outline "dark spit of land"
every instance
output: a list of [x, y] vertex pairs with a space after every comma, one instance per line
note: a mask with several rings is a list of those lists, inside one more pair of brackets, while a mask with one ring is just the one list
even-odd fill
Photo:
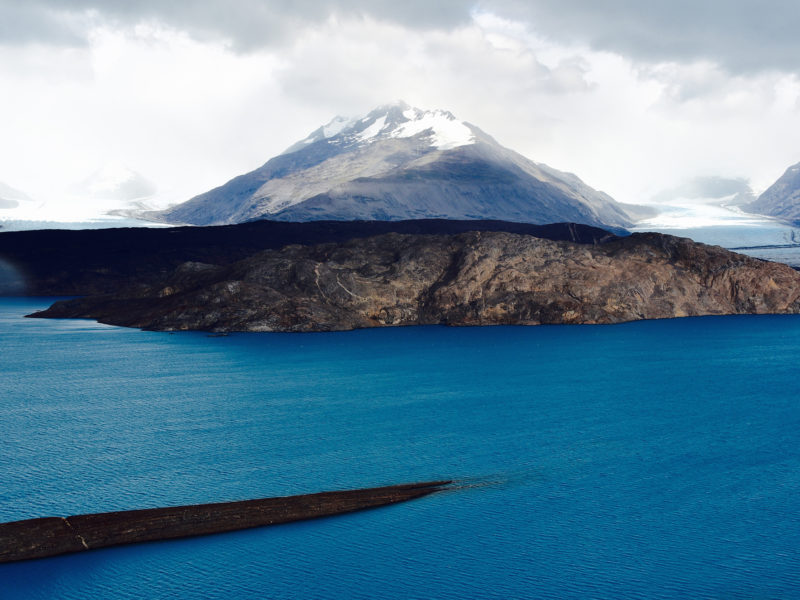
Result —
[[330, 516], [373, 508], [420, 498], [444, 489], [451, 481], [434, 481], [346, 491], [340, 491], [232, 502], [113, 512], [62, 517], [39, 518], [0, 524], [0, 563], [41, 558], [119, 545], [204, 535]]

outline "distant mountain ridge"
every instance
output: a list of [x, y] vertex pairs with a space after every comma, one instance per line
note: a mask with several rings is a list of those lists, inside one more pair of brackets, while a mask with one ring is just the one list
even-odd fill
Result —
[[398, 103], [379, 107], [360, 119], [335, 118], [257, 169], [175, 207], [149, 216], [166, 222], [199, 225], [239, 223], [264, 218], [287, 221], [332, 220], [394, 220], [427, 218], [490, 219], [532, 223], [573, 222], [618, 229], [632, 225], [629, 216], [611, 197], [588, 186], [577, 177], [534, 162], [502, 146], [478, 128], [442, 110], [428, 111]]
[[10, 209], [18, 207], [21, 202], [31, 201], [31, 199], [24, 193], [0, 181], [0, 209]]
[[771, 216], [795, 224], [800, 224], [800, 162], [789, 167], [780, 178], [753, 202], [743, 207], [749, 212]]
[[156, 191], [156, 186], [141, 174], [121, 164], [108, 163], [103, 165], [82, 181], [74, 184], [69, 189], [70, 193], [78, 197], [119, 201], [123, 202], [140, 201], [152, 197]]

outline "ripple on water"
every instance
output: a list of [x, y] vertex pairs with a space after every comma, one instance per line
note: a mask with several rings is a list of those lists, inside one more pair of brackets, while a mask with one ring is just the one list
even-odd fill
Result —
[[797, 363], [800, 353], [799, 317], [704, 318], [597, 327], [447, 329], [433, 327], [311, 335], [233, 335], [225, 338], [133, 331], [82, 322], [20, 319], [44, 301], [0, 300], [2, 444], [0, 448], [0, 516], [4, 519], [240, 499], [455, 477], [458, 489], [402, 505], [319, 521], [0, 566], [0, 580], [15, 598], [431, 598], [598, 597], [633, 598], [721, 597], [791, 597], [798, 588], [800, 459]]

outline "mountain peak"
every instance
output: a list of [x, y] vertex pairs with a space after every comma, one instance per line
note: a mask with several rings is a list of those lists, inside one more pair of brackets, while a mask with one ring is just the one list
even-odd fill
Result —
[[748, 212], [770, 216], [795, 225], [800, 224], [800, 162], [789, 167], [781, 177], [766, 190], [753, 202], [743, 207]]
[[409, 138], [418, 136], [434, 148], [444, 150], [475, 143], [476, 137], [472, 127], [459, 120], [450, 111], [438, 110], [427, 110], [413, 107], [402, 101], [376, 107], [365, 116], [353, 118], [338, 116], [286, 150], [283, 154], [290, 154], [301, 150], [315, 143], [325, 141], [330, 144], [346, 147], [362, 144], [368, 144], [378, 140], [397, 138]]
[[144, 176], [122, 164], [114, 162], [107, 162], [82, 181], [71, 186], [70, 193], [85, 198], [128, 201], [148, 198], [154, 194], [156, 190], [155, 185], [148, 180]]
[[262, 218], [290, 221], [323, 220], [391, 220], [420, 218], [493, 219], [534, 223], [573, 222], [602, 226], [624, 227], [631, 222], [623, 209], [608, 196], [589, 187], [577, 177], [534, 162], [502, 146], [485, 133], [444, 110], [426, 110], [398, 102], [377, 107], [359, 118], [337, 117], [253, 171], [162, 213], [167, 222], [202, 224], [233, 223]]
[[26, 194], [21, 191], [14, 188], [0, 181], [0, 200], [5, 200], [9, 202], [14, 201], [29, 201], [31, 200]]

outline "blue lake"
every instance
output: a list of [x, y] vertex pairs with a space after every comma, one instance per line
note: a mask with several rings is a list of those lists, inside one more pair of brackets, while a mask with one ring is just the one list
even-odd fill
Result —
[[22, 315], [49, 304], [48, 299], [0, 299], [0, 520], [242, 499], [444, 478], [459, 479], [460, 489], [391, 507], [328, 519], [187, 540], [124, 547], [0, 566], [0, 599], [169, 598], [779, 598], [800, 597], [800, 316], [715, 317], [597, 326], [460, 328], [422, 327], [325, 334], [242, 334], [213, 338], [201, 333], [166, 334], [116, 328], [85, 321], [23, 320]]

